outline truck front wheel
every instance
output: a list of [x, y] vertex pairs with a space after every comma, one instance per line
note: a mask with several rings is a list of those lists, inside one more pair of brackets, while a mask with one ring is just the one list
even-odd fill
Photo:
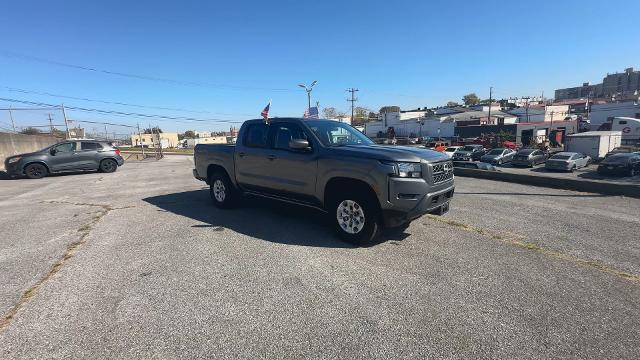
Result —
[[340, 238], [350, 243], [358, 245], [364, 245], [372, 241], [378, 234], [380, 226], [379, 221], [379, 212], [376, 205], [372, 199], [368, 196], [356, 194], [337, 196], [332, 200], [328, 210], [329, 216], [334, 224], [334, 227]]
[[235, 190], [229, 180], [227, 175], [221, 172], [217, 172], [213, 174], [209, 180], [210, 188], [210, 196], [215, 206], [221, 208], [229, 208], [233, 206], [236, 200], [237, 195]]

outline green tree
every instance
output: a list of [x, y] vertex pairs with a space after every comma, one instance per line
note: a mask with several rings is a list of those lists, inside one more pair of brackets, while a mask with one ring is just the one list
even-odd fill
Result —
[[196, 138], [195, 132], [192, 130], [188, 130], [184, 132], [183, 137], [184, 138], [188, 138], [192, 139]]
[[401, 111], [399, 106], [384, 106], [380, 108], [379, 113], [397, 112]]
[[38, 129], [33, 127], [28, 127], [23, 129], [19, 132], [22, 134], [29, 135], [36, 135], [41, 133], [41, 130]]
[[459, 106], [459, 103], [454, 101], [448, 101], [446, 106], [448, 107], [452, 107]]
[[333, 107], [326, 107], [322, 110], [324, 118], [329, 119], [336, 119], [338, 115], [338, 114], [337, 110]]
[[478, 97], [475, 93], [470, 93], [466, 95], [464, 95], [462, 99], [465, 105], [477, 105], [479, 102], [480, 101]]

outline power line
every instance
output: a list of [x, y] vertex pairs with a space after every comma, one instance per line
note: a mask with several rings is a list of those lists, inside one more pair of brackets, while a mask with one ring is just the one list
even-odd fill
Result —
[[198, 82], [166, 78], [121, 72], [114, 71], [56, 61], [2, 50], [0, 56], [43, 63], [80, 70], [136, 79], [166, 83], [177, 85], [203, 87], [217, 88], [235, 91], [250, 91], [254, 90], [259, 91], [272, 91], [291, 92], [295, 89], [285, 88], [267, 88], [242, 86], [223, 84], [218, 84], [203, 82]]
[[164, 110], [173, 111], [179, 111], [197, 113], [207, 113], [225, 115], [233, 115], [252, 116], [247, 114], [240, 114], [222, 113], [214, 112], [203, 110], [192, 110], [183, 108], [163, 107], [159, 106], [143, 105], [128, 103], [113, 101], [102, 100], [79, 97], [64, 95], [55, 94], [43, 91], [29, 90], [22, 89], [5, 86], [1, 86], [9, 91], [30, 94], [42, 95], [59, 98], [70, 99], [92, 102], [133, 107], [143, 108]]
[[[85, 112], [98, 113], [112, 115], [117, 115], [144, 118], [152, 118], [170, 120], [179, 120], [197, 122], [214, 122], [235, 123], [239, 123], [243, 122], [229, 119], [217, 119], [219, 118], [204, 119], [187, 117], [150, 114], [126, 112], [112, 110], [96, 109], [65, 105], [66, 110], [67, 109]], [[18, 103], [37, 106], [49, 106], [53, 109], [58, 109], [62, 106], [52, 104], [15, 99], [5, 98], [0, 98], [0, 100], [14, 103]]]

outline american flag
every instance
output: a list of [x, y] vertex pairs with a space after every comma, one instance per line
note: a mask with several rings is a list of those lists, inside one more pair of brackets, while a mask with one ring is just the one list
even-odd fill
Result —
[[319, 116], [318, 107], [312, 107], [306, 109], [303, 116], [305, 118], [319, 118]]
[[266, 107], [265, 107], [261, 113], [261, 116], [264, 118], [265, 122], [265, 123], [269, 123], [269, 113], [271, 102], [271, 100], [270, 100]]

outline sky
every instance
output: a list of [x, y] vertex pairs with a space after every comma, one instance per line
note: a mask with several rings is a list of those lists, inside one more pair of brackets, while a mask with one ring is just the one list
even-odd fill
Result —
[[[147, 1], [5, 1], [0, 12], [0, 98], [47, 104], [66, 104], [68, 117], [84, 126], [100, 130], [104, 126], [81, 121], [105, 122], [135, 126], [159, 125], [164, 131], [225, 130], [234, 122], [257, 117], [271, 98], [271, 116], [301, 116], [307, 105], [306, 93], [296, 84], [316, 82], [311, 101], [349, 113], [346, 88], [359, 88], [357, 105], [376, 110], [385, 105], [397, 105], [404, 109], [444, 105], [448, 101], [461, 101], [462, 96], [472, 91], [487, 99], [492, 85], [494, 98], [543, 94], [552, 98], [554, 89], [601, 81], [606, 73], [619, 72], [628, 67], [640, 67], [639, 27], [636, 22], [640, 7], [639, 1], [541, 1], [520, 3], [512, 1], [340, 1]], [[61, 110], [13, 111], [16, 126], [47, 125], [50, 112], [56, 125], [62, 121]], [[9, 112], [0, 110], [0, 131], [10, 125]], [[0, 100], [0, 107], [31, 107], [35, 105]], [[109, 125], [107, 132], [128, 133], [133, 129]], [[105, 110], [112, 113], [81, 110], [77, 108]]]

